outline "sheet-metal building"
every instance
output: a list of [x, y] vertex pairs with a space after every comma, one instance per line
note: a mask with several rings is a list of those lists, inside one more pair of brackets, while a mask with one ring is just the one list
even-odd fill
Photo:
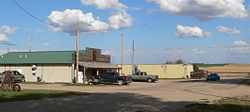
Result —
[[[138, 64], [137, 66], [140, 71], [147, 72], [148, 74], [152, 74], [157, 75], [162, 79], [177, 79], [186, 78], [190, 78], [191, 72], [193, 72], [193, 65], [189, 64]], [[121, 68], [122, 66], [122, 72], [127, 75], [127, 74], [131, 74], [132, 70], [132, 65], [120, 65]]]
[[[76, 73], [75, 70], [75, 52], [73, 51], [35, 51], [33, 52], [11, 52], [4, 54], [0, 56], [0, 72], [2, 72], [8, 70], [16, 70], [25, 75], [25, 80], [28, 82], [36, 82], [40, 80], [43, 82], [47, 82], [51, 83], [55, 82], [72, 83], [74, 79]], [[90, 77], [97, 74], [102, 72], [118, 70], [119, 69], [117, 65], [115, 65], [111, 64], [111, 59], [109, 55], [104, 55], [102, 54], [100, 49], [90, 48], [88, 48], [85, 50], [80, 51], [80, 59], [79, 57], [80, 62], [79, 65], [80, 71], [88, 77]]]

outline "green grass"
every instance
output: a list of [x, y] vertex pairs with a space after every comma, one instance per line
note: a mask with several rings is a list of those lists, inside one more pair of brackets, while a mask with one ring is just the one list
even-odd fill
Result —
[[20, 92], [4, 91], [0, 91], [0, 102], [12, 102], [16, 101], [31, 100], [36, 100], [46, 98], [50, 98], [63, 97], [70, 96], [83, 95], [84, 93], [73, 92], [57, 91], [41, 90], [24, 90]]
[[226, 98], [219, 100], [213, 102], [215, 103], [209, 104], [193, 104], [186, 106], [186, 112], [249, 112], [250, 110], [250, 98], [249, 96], [245, 96], [243, 97], [227, 98]]

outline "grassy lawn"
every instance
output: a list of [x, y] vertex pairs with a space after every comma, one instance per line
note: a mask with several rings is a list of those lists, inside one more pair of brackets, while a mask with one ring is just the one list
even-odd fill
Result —
[[10, 91], [8, 92], [4, 91], [0, 91], [0, 102], [11, 102], [15, 101], [32, 100], [36, 100], [46, 98], [64, 97], [70, 96], [83, 95], [84, 93], [71, 92], [59, 91], [43, 90], [24, 90], [20, 92], [14, 92]]
[[232, 98], [227, 98], [215, 101], [211, 104], [193, 104], [186, 106], [186, 112], [250, 112], [250, 96], [246, 96], [242, 97]]

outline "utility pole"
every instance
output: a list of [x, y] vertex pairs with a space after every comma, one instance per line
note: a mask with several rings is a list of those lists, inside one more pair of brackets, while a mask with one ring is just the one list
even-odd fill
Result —
[[135, 55], [135, 44], [133, 39], [132, 46], [132, 55], [131, 59], [132, 69], [132, 74], [135, 74], [136, 70], [135, 72], [135, 61], [134, 63], [135, 59], [134, 61]]
[[79, 22], [77, 22], [76, 27], [76, 38], [75, 42], [76, 52], [76, 62], [75, 63], [76, 67], [75, 82], [78, 83], [78, 79], [79, 65], [79, 55], [80, 49], [79, 51], [80, 47], [80, 29]]
[[7, 49], [7, 53], [11, 52], [10, 51], [10, 46], [8, 44]]
[[32, 50], [32, 38], [31, 33], [28, 38], [29, 38], [28, 42], [29, 52], [33, 51]]
[[121, 33], [121, 58], [120, 56], [121, 60], [121, 73], [123, 73], [123, 69], [124, 59], [124, 33]]

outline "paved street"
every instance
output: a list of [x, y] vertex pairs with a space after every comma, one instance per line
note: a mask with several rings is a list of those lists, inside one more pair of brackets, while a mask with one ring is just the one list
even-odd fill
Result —
[[[60, 112], [75, 111], [84, 111], [93, 112], [97, 111], [110, 112], [140, 112], [138, 111], [153, 112], [169, 111], [173, 112], [177, 111], [183, 107], [187, 104], [197, 102], [207, 102], [225, 97], [241, 96], [250, 95], [250, 87], [239, 83], [243, 81], [240, 77], [238, 78], [228, 78], [218, 82], [208, 82], [201, 80], [162, 80], [156, 83], [151, 83], [135, 82], [128, 86], [105, 85], [91, 86], [75, 86], [64, 84], [24, 84], [23, 87], [25, 89], [45, 89], [54, 90], [75, 91], [87, 93], [86, 95], [71, 97], [39, 100], [18, 102], [4, 103], [0, 104], [0, 108], [6, 112], [20, 112], [20, 110], [27, 112], [33, 112], [31, 111], [42, 112], [47, 111], [52, 112], [56, 111]], [[15, 108], [10, 108], [13, 104]]]

